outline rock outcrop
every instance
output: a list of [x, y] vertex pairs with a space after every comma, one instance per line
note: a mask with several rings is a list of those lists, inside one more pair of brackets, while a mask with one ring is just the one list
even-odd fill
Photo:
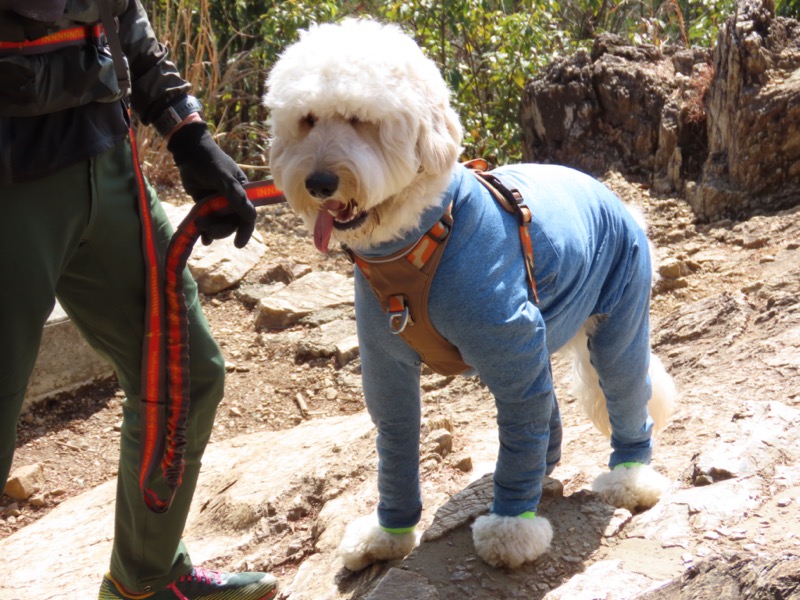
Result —
[[744, 598], [751, 600], [791, 599], [800, 597], [800, 558], [793, 556], [784, 556], [771, 559], [733, 554], [715, 557], [691, 568], [679, 579], [661, 588], [638, 596], [635, 600], [740, 600]]
[[539, 78], [527, 86], [521, 113], [526, 161], [563, 163], [599, 176], [612, 169], [646, 178], [658, 192], [683, 194], [700, 221], [746, 217], [759, 212], [780, 210], [797, 204], [800, 187], [800, 57], [800, 22], [775, 16], [773, 0], [740, 0], [736, 11], [721, 28], [714, 50], [628, 45], [619, 37], [605, 35], [597, 39], [591, 53], [584, 51], [552, 63]]
[[619, 36], [605, 34], [597, 39], [591, 52], [584, 51], [552, 63], [541, 76], [527, 86], [521, 116], [525, 147], [525, 160], [565, 164], [598, 175], [613, 167], [623, 167], [627, 173], [658, 173], [666, 188], [677, 187], [686, 178], [696, 178], [706, 153], [704, 113], [701, 107], [703, 88], [708, 84], [710, 69], [710, 51], [702, 49], [657, 48], [653, 46], [630, 46]]
[[720, 34], [713, 60], [715, 75], [707, 92], [708, 156], [695, 192], [686, 195], [699, 217], [706, 219], [753, 214], [757, 211], [778, 209], [797, 205], [800, 186], [800, 23], [792, 19], [775, 18], [773, 1], [747, 0], [739, 3], [737, 14], [727, 21]]

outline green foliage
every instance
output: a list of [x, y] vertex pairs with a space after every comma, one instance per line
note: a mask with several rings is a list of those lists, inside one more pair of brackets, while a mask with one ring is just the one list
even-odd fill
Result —
[[776, 14], [780, 16], [788, 17], [797, 19], [800, 18], [800, 0], [776, 0], [775, 5]]
[[518, 124], [519, 108], [525, 84], [539, 69], [569, 46], [570, 42], [555, 26], [554, 12], [557, 4], [550, 1], [513, 3], [507, 0], [447, 0], [443, 2], [390, 2], [379, 13], [384, 20], [406, 25], [406, 29], [439, 65], [446, 80], [453, 91], [454, 104], [461, 117], [465, 132], [465, 154], [469, 157], [483, 157], [495, 164], [521, 159], [521, 135]]
[[615, 33], [626, 37], [633, 43], [661, 46], [666, 43], [678, 43], [708, 47], [714, 43], [718, 29], [735, 7], [736, 0], [575, 0], [561, 4], [559, 14], [562, 27], [575, 38], [581, 40], [590, 39], [600, 32]]
[[[251, 176], [267, 163], [265, 110], [261, 105], [265, 76], [283, 48], [297, 39], [299, 31], [313, 23], [337, 21], [350, 15], [369, 16], [401, 25], [437, 63], [453, 92], [453, 99], [465, 129], [465, 157], [483, 157], [496, 164], [520, 160], [523, 151], [518, 113], [525, 86], [541, 68], [559, 56], [590, 45], [593, 38], [602, 31], [626, 36], [632, 43], [713, 45], [718, 29], [736, 5], [734, 0], [349, 0], [342, 2], [323, 0], [144, 0], [160, 38], [172, 47], [174, 58], [207, 106], [207, 117], [216, 127], [218, 140], [239, 162], [251, 166]], [[800, 0], [784, 0], [778, 3], [785, 11], [793, 10]]]

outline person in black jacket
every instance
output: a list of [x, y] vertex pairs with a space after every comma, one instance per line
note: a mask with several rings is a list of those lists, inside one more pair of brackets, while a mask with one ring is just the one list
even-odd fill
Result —
[[[123, 598], [264, 600], [277, 595], [276, 578], [264, 573], [221, 574], [193, 566], [181, 539], [205, 448], [224, 389], [224, 361], [201, 310], [195, 283], [184, 271], [190, 339], [190, 406], [186, 423], [185, 471], [167, 512], [151, 512], [140, 489], [139, 453], [145, 423], [140, 415], [143, 393], [143, 346], [146, 336], [145, 319], [152, 309], [147, 297], [148, 251], [162, 257], [173, 231], [153, 190], [141, 175], [129, 131], [128, 105], [143, 123], [153, 125], [167, 138], [186, 191], [196, 200], [212, 194], [227, 196], [230, 207], [224, 215], [199, 222], [204, 243], [234, 234], [237, 247], [245, 246], [254, 230], [256, 213], [242, 186], [247, 180], [235, 162], [216, 145], [201, 117], [201, 108], [153, 32], [140, 0], [0, 0], [0, 257], [0, 476], [0, 482], [6, 482], [14, 453], [16, 426], [44, 324], [57, 299], [90, 344], [113, 364], [125, 394], [112, 557], [99, 592], [100, 600]], [[156, 473], [152, 486], [164, 490], [162, 476]]]

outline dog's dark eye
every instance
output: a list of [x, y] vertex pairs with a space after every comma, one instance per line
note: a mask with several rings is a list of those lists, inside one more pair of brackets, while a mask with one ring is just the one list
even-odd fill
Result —
[[302, 120], [302, 122], [306, 127], [311, 128], [316, 124], [317, 118], [312, 114], [307, 114]]
[[359, 117], [352, 116], [354, 117], [350, 117], [349, 121], [350, 125], [354, 127], [360, 124], [361, 121], [357, 118]]

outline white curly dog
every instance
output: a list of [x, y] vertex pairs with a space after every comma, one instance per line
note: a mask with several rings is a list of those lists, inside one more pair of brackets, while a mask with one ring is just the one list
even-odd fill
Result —
[[[429, 324], [467, 375], [478, 375], [495, 397], [500, 445], [494, 475], [494, 497], [489, 514], [478, 518], [472, 527], [476, 553], [494, 566], [515, 567], [535, 559], [549, 548], [554, 531], [545, 516], [537, 514], [543, 480], [561, 459], [561, 422], [550, 370], [550, 354], [569, 345], [575, 352], [576, 394], [593, 423], [610, 438], [610, 470], [599, 475], [592, 488], [616, 506], [644, 509], [656, 504], [669, 482], [650, 466], [653, 434], [665, 425], [674, 405], [675, 389], [661, 363], [650, 351], [648, 318], [652, 269], [645, 230], [615, 196], [595, 179], [566, 167], [533, 164], [504, 166], [491, 172], [527, 209], [505, 208], [475, 173], [458, 162], [463, 132], [438, 67], [397, 27], [353, 19], [312, 27], [284, 52], [268, 75], [265, 102], [271, 112], [271, 168], [276, 183], [313, 234], [316, 247], [326, 252], [332, 238], [346, 246], [356, 262], [356, 314], [365, 402], [377, 429], [379, 501], [376, 512], [349, 525], [339, 548], [346, 568], [356, 571], [377, 560], [400, 558], [414, 549], [422, 507], [419, 478], [420, 362], [436, 363], [437, 357], [404, 338]], [[386, 268], [412, 268], [425, 273], [431, 251], [438, 254], [438, 266], [427, 282], [427, 314], [410, 300], [406, 282], [387, 274]], [[525, 269], [530, 257], [533, 282]]]

